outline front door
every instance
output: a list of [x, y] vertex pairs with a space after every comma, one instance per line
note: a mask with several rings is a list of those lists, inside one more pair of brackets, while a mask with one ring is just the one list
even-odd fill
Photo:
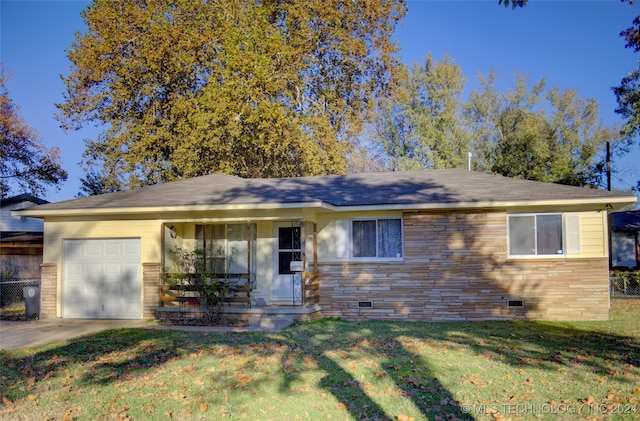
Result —
[[274, 232], [276, 244], [274, 248], [274, 267], [275, 269], [273, 287], [273, 295], [274, 299], [293, 299], [293, 274], [290, 269], [290, 262], [293, 260], [302, 260], [301, 237], [301, 229], [299, 225], [288, 223], [275, 223], [274, 226], [275, 232]]

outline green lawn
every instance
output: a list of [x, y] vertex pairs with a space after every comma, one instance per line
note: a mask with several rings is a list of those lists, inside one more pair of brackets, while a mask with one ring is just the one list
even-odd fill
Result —
[[394, 419], [400, 420], [501, 419], [640, 419], [640, 300], [614, 302], [610, 321], [571, 323], [529, 322], [474, 322], [422, 323], [378, 322], [354, 323], [332, 320], [297, 325], [276, 333], [202, 333], [145, 329], [124, 329], [31, 349], [0, 352], [1, 373], [0, 396], [0, 419], [56, 420], [237, 419], [295, 420]]

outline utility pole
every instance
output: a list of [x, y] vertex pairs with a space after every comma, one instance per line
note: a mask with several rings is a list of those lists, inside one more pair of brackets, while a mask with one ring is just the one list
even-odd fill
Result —
[[606, 164], [607, 184], [607, 191], [611, 191], [611, 171], [610, 150], [610, 143], [608, 140], [606, 143]]

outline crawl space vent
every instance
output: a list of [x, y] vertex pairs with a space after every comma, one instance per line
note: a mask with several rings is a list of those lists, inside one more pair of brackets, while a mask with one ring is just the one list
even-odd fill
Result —
[[368, 301], [362, 301], [358, 303], [358, 307], [361, 308], [372, 308], [372, 302]]
[[522, 300], [508, 300], [508, 307], [524, 307], [524, 301]]

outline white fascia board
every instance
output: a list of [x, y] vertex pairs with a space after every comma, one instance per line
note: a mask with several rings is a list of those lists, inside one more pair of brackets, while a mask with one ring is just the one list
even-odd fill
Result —
[[[269, 210], [288, 209], [323, 209], [336, 212], [371, 211], [445, 210], [450, 209], [504, 208], [523, 207], [551, 207], [560, 208], [564, 206], [595, 206], [600, 207], [604, 210], [616, 210], [636, 202], [637, 197], [618, 197], [583, 199], [520, 201], [489, 201], [446, 203], [392, 204], [384, 205], [342, 206], [333, 205], [322, 201], [287, 203], [275, 203], [215, 205], [182, 206], [164, 207], [138, 207], [134, 208], [126, 207], [44, 210], [39, 210], [35, 208], [12, 211], [12, 215], [40, 218], [55, 216], [125, 215], [139, 215], [155, 213], [167, 215], [174, 212], [192, 212]], [[611, 205], [613, 209], [606, 209], [606, 205]]]
[[139, 215], [146, 214], [169, 214], [175, 212], [230, 211], [243, 210], [268, 210], [289, 209], [312, 208], [324, 208], [323, 204], [320, 200], [315, 202], [283, 203], [215, 205], [181, 206], [163, 207], [125, 207], [103, 208], [61, 209], [44, 210], [32, 209], [27, 209], [11, 212], [17, 216], [26, 216], [38, 218], [57, 216], [79, 216], [102, 215], [130, 215], [135, 214]]
[[323, 208], [338, 212], [366, 211], [405, 210], [437, 210], [460, 209], [499, 208], [498, 209], [520, 207], [553, 207], [560, 208], [564, 206], [582, 206], [591, 207], [596, 206], [605, 210], [607, 205], [611, 205], [614, 209], [619, 209], [636, 202], [636, 198], [626, 197], [619, 197], [617, 198], [603, 198], [559, 200], [515, 201], [492, 201], [470, 202], [446, 203], [404, 204], [377, 205], [359, 206], [336, 206], [325, 204]]

